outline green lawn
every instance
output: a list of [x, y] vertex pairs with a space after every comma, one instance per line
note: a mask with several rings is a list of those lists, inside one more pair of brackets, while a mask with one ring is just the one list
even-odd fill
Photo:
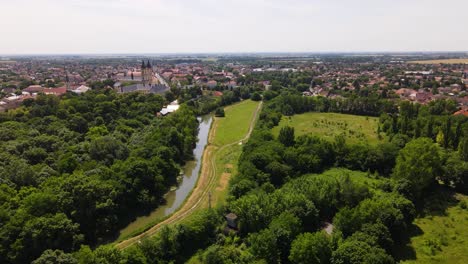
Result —
[[220, 118], [216, 132], [214, 142], [215, 145], [221, 146], [241, 140], [247, 133], [249, 128], [250, 122], [257, 107], [260, 102], [256, 102], [249, 100], [247, 100], [229, 107], [225, 108], [225, 118]]
[[[315, 135], [328, 140], [333, 140], [335, 136], [343, 133], [350, 143], [357, 143], [362, 142], [364, 143], [375, 144], [380, 141], [377, 133], [378, 127], [378, 118], [334, 113], [306, 113], [289, 117], [283, 116], [279, 125], [273, 129], [273, 132], [276, 137], [279, 133], [281, 127], [288, 126], [294, 127], [296, 136], [307, 134]], [[384, 133], [380, 134], [384, 139]]]
[[[404, 261], [405, 264], [422, 263], [436, 263], [457, 264], [468, 263], [468, 209], [463, 209], [460, 204], [449, 207], [444, 214], [415, 219], [415, 224], [420, 230], [419, 235], [412, 237], [410, 246], [415, 252], [415, 259]], [[457, 199], [463, 201], [468, 207], [468, 196], [457, 194]]]

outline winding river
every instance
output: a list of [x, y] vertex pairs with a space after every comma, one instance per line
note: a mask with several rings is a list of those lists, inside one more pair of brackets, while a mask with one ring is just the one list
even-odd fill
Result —
[[204, 149], [208, 142], [208, 138], [211, 125], [213, 119], [211, 115], [206, 115], [198, 118], [199, 122], [198, 141], [194, 150], [194, 160], [187, 162], [183, 169], [184, 173], [180, 182], [176, 189], [169, 192], [165, 195], [166, 203], [157, 208], [148, 215], [139, 217], [125, 228], [120, 231], [120, 237], [126, 236], [140, 229], [158, 221], [158, 219], [162, 219], [176, 211], [188, 196], [195, 186], [199, 175]]

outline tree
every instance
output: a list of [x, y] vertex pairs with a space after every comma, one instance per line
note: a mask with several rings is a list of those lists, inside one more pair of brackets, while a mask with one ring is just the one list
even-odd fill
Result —
[[468, 161], [468, 137], [464, 137], [460, 142], [458, 147], [458, 151], [460, 156], [463, 161]]
[[125, 159], [128, 154], [128, 150], [126, 146], [120, 141], [113, 137], [107, 136], [103, 136], [105, 137], [100, 137], [92, 141], [91, 141], [89, 153], [92, 158], [99, 161], [102, 161], [106, 164], [112, 164], [115, 159]]
[[269, 229], [264, 229], [258, 233], [254, 233], [249, 236], [248, 241], [250, 245], [250, 249], [252, 252], [252, 254], [260, 259], [263, 259], [270, 263], [274, 264], [279, 262], [279, 251], [277, 247], [277, 239], [274, 233]]
[[261, 101], [262, 99], [261, 95], [257, 92], [254, 92], [251, 97], [252, 100], [255, 101]]
[[65, 253], [61, 250], [53, 250], [49, 249], [45, 251], [44, 251], [42, 255], [39, 258], [32, 262], [32, 264], [78, 264], [78, 262], [73, 256], [73, 255]]
[[47, 249], [61, 249], [66, 251], [70, 251], [76, 249], [78, 245], [83, 241], [83, 236], [79, 234], [79, 225], [67, 218], [65, 214], [61, 213], [48, 217], [36, 217], [26, 223], [21, 232], [14, 243], [11, 245], [12, 249], [10, 252], [11, 258], [15, 263], [27, 263], [37, 258]]
[[342, 244], [333, 252], [332, 257], [331, 264], [359, 264], [363, 263], [368, 264], [391, 264], [395, 263], [392, 257], [385, 253], [383, 249], [376, 247], [372, 247], [368, 244], [364, 242], [360, 241], [352, 240], [347, 240]]
[[301, 223], [299, 219], [290, 212], [284, 212], [274, 219], [272, 221], [269, 226], [269, 229], [275, 234], [277, 243], [277, 247], [279, 251], [282, 262], [283, 263], [288, 259], [291, 244], [294, 239], [301, 231]]
[[242, 264], [253, 263], [253, 259], [251, 253], [250, 255], [248, 251], [244, 251], [244, 246], [229, 245], [225, 246], [213, 245], [206, 250], [200, 259], [201, 263], [212, 264], [224, 264], [237, 263]]
[[278, 139], [282, 144], [288, 147], [294, 145], [295, 138], [294, 133], [294, 129], [293, 127], [285, 126], [286, 127], [282, 127], [279, 134]]
[[438, 146], [433, 143], [431, 139], [427, 138], [419, 138], [408, 143], [400, 152], [397, 158], [396, 165], [393, 176], [396, 180], [405, 179], [410, 182], [416, 198], [419, 198], [421, 192], [435, 182], [436, 177], [440, 175], [441, 169], [441, 160]]
[[445, 138], [446, 138], [442, 130], [440, 130], [436, 137], [436, 140], [437, 144], [438, 144], [443, 147], [444, 147], [445, 143]]
[[147, 262], [146, 258], [143, 253], [141, 249], [138, 247], [137, 247], [134, 246], [127, 249], [123, 252], [123, 258], [125, 259], [125, 263], [130, 264], [147, 264]]
[[455, 187], [459, 191], [464, 193], [468, 192], [468, 162], [462, 160], [459, 154], [455, 152], [449, 152], [447, 155], [447, 159], [445, 162], [443, 167], [444, 173], [441, 178], [447, 185]]
[[215, 116], [218, 117], [225, 117], [225, 112], [223, 108], [217, 108], [215, 112]]
[[123, 262], [125, 258], [124, 259], [123, 255], [120, 250], [113, 246], [101, 246], [93, 251], [89, 246], [82, 246], [79, 251], [75, 252], [74, 256], [78, 261], [78, 263], [83, 264], [105, 264], [124, 263], [128, 262]]
[[293, 242], [291, 246], [291, 250], [290, 254], [289, 259], [292, 263], [305, 264], [320, 264], [329, 263], [330, 261], [332, 250], [330, 240], [325, 233], [321, 232], [317, 232], [315, 233], [305, 233], [298, 236]]

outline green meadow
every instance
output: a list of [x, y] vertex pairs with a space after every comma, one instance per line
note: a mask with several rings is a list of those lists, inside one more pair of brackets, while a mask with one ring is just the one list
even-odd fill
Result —
[[290, 116], [292, 117], [283, 116], [279, 125], [273, 129], [273, 134], [277, 136], [281, 128], [285, 126], [295, 127], [295, 136], [307, 134], [315, 135], [328, 140], [333, 140], [336, 136], [343, 134], [349, 143], [364, 143], [375, 144], [385, 139], [384, 133], [380, 133], [381, 137], [379, 140], [379, 135], [377, 134], [379, 121], [377, 117], [371, 117], [332, 113], [318, 113], [314, 112]]
[[220, 119], [218, 123], [214, 137], [215, 137], [213, 143], [218, 146], [222, 146], [228, 144], [241, 140], [248, 132], [251, 121], [259, 102], [255, 102], [250, 100], [247, 100], [242, 102], [225, 108], [225, 117]]
[[414, 255], [412, 259], [402, 262], [408, 264], [426, 263], [455, 264], [468, 263], [468, 197], [457, 193], [456, 198], [459, 203], [452, 204], [445, 210], [441, 212], [434, 212], [422, 218], [417, 218], [414, 223], [418, 230], [418, 234], [412, 237], [408, 246], [413, 250]]

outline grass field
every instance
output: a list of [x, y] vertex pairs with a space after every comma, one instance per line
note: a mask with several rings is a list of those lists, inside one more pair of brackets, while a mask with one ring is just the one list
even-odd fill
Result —
[[468, 64], [468, 58], [465, 58], [461, 59], [451, 59], [433, 60], [426, 60], [414, 61], [410, 61], [407, 63], [420, 64]]
[[362, 184], [366, 186], [371, 190], [377, 192], [381, 192], [379, 185], [382, 181], [377, 178], [373, 177], [373, 175], [366, 172], [359, 171], [355, 171], [343, 168], [332, 168], [320, 174], [309, 174], [302, 177], [310, 177], [327, 179], [328, 178], [342, 179], [342, 177], [347, 176], [354, 182]]
[[217, 120], [217, 124], [216, 131], [214, 137], [213, 143], [216, 145], [221, 146], [237, 141], [243, 138], [248, 131], [250, 122], [253, 114], [255, 110], [258, 105], [258, 102], [247, 100], [229, 107], [225, 108], [225, 117]]
[[[402, 262], [408, 264], [424, 263], [457, 264], [468, 263], [468, 209], [460, 207], [460, 203], [448, 208], [444, 214], [427, 216], [423, 218], [419, 218], [415, 220], [415, 224], [420, 230], [420, 234], [411, 238], [411, 247], [415, 252], [415, 259]], [[468, 206], [468, 196], [458, 194], [456, 197]]]
[[[276, 137], [283, 126], [290, 126], [295, 128], [295, 135], [298, 136], [306, 134], [316, 135], [328, 140], [333, 140], [337, 135], [344, 134], [350, 144], [351, 143], [367, 142], [370, 144], [377, 144], [380, 140], [377, 133], [378, 127], [378, 118], [332, 113], [304, 113], [306, 114], [295, 115], [291, 117], [283, 117], [279, 125], [273, 129], [273, 133]], [[385, 136], [381, 132], [382, 137]]]

